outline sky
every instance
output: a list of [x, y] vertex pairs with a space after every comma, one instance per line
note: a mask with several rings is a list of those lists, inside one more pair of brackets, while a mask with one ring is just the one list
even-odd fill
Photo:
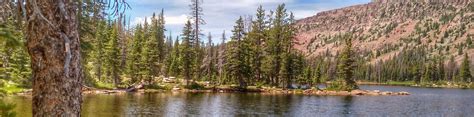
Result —
[[[319, 12], [355, 5], [368, 3], [372, 0], [204, 0], [202, 6], [204, 15], [203, 18], [207, 24], [201, 26], [202, 33], [207, 36], [210, 31], [212, 35], [214, 43], [219, 43], [223, 31], [226, 31], [227, 37], [230, 37], [231, 31], [236, 20], [241, 16], [254, 15], [259, 5], [262, 5], [267, 12], [276, 8], [280, 4], [285, 3], [286, 5], [287, 11], [294, 13], [296, 19], [299, 19], [315, 15]], [[164, 10], [166, 27], [167, 31], [167, 36], [171, 35], [175, 37], [180, 35], [182, 29], [191, 11], [188, 6], [191, 2], [191, 0], [129, 0], [128, 3], [132, 8], [126, 11], [130, 20], [130, 24], [133, 26], [137, 24], [142, 24], [146, 18], [150, 21], [149, 19], [155, 11], [157, 15], [163, 8]], [[202, 39], [207, 41], [207, 37]]]

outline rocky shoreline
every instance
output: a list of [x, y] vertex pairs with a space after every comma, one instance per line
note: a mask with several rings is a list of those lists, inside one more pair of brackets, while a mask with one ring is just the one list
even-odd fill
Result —
[[[137, 93], [154, 93], [171, 92], [194, 93], [259, 93], [267, 95], [276, 95], [281, 94], [285, 95], [296, 94], [308, 95], [323, 96], [399, 96], [410, 95], [410, 93], [405, 91], [399, 92], [394, 92], [374, 90], [361, 90], [361, 89], [349, 91], [336, 91], [328, 90], [314, 89], [316, 88], [303, 90], [301, 89], [292, 89], [270, 88], [244, 89], [226, 88], [215, 88], [199, 90], [183, 89], [178, 88], [174, 88], [170, 90], [156, 89], [140, 89], [131, 91], [124, 89], [107, 90], [103, 89], [93, 89], [83, 90], [82, 94], [114, 94]], [[15, 95], [31, 95], [32, 90], [25, 90], [24, 92], [18, 93]]]
[[[313, 89], [301, 90], [295, 89], [297, 90], [273, 89], [262, 89], [246, 91], [240, 90], [219, 89], [211, 90], [200, 90], [178, 89], [174, 89], [176, 90], [171, 90], [171, 92], [194, 93], [257, 93], [274, 95], [283, 94], [301, 94], [305, 95], [328, 96], [399, 96], [410, 95], [410, 93], [405, 91], [399, 92], [394, 92], [374, 90], [363, 90], [341, 91], [337, 91], [323, 90]], [[141, 89], [134, 92], [128, 92], [125, 90], [97, 90], [85, 91], [82, 93], [87, 94], [111, 94], [134, 93], [153, 93], [170, 92], [170, 90], [166, 90], [146, 89]]]

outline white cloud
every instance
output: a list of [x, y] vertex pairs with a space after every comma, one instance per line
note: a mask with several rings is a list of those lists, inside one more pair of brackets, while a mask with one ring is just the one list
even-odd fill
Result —
[[188, 17], [187, 15], [183, 14], [182, 15], [176, 16], [166, 16], [165, 14], [165, 23], [170, 25], [183, 24], [187, 21]]
[[150, 19], [148, 16], [147, 18], [141, 17], [135, 17], [131, 23], [132, 25], [143, 24], [144, 24], [145, 20], [146, 18], [148, 23]]
[[315, 15], [317, 15], [315, 14], [319, 11], [313, 10], [294, 10], [296, 11], [292, 11], [295, 16], [295, 19], [300, 19]]

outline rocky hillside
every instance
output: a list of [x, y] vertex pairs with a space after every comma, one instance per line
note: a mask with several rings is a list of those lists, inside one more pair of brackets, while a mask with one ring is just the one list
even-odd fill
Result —
[[296, 25], [298, 32], [295, 40], [300, 44], [295, 47], [310, 56], [316, 56], [324, 54], [336, 54], [342, 47], [342, 38], [347, 37], [353, 38], [353, 44], [359, 55], [370, 59], [370, 61], [383, 60], [390, 58], [405, 49], [411, 49], [419, 47], [425, 48], [432, 55], [453, 55], [457, 61], [461, 60], [463, 53], [468, 52], [472, 57], [474, 52], [471, 39], [474, 34], [474, 3], [469, 0], [376, 0], [367, 4], [353, 6], [329, 11], [321, 12], [314, 16], [299, 20]]

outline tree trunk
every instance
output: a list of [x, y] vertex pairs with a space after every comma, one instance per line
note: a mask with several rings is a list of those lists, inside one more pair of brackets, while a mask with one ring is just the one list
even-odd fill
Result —
[[80, 57], [81, 59], [80, 49], [80, 45], [76, 13], [77, 6], [73, 0], [27, 0], [26, 8], [27, 14], [27, 24], [26, 35], [28, 52], [31, 57], [31, 63], [33, 74], [33, 102], [32, 106], [33, 110], [33, 116], [37, 117], [50, 116], [59, 116], [76, 117], [80, 116], [81, 106], [81, 93], [82, 79]]

